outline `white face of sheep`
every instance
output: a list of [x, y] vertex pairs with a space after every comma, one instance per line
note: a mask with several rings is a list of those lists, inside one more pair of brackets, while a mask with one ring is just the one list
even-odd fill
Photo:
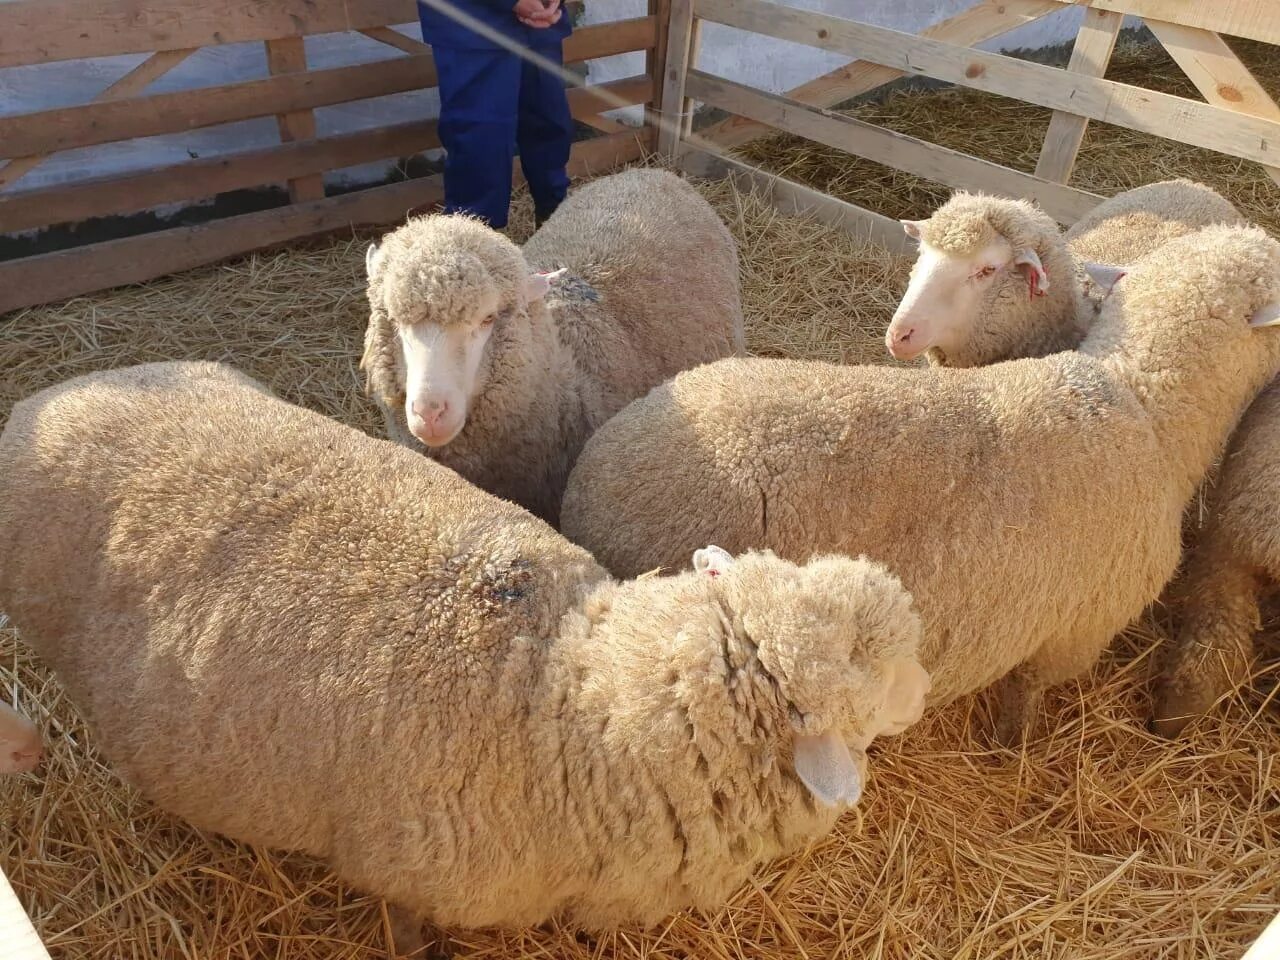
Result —
[[[486, 350], [502, 306], [499, 292], [494, 289], [478, 300], [467, 315], [448, 324], [435, 323], [426, 318], [397, 318], [397, 331], [405, 375], [405, 415], [409, 431], [426, 446], [436, 448], [445, 446], [457, 437], [465, 425], [471, 404], [484, 388], [481, 372]], [[547, 275], [535, 274], [528, 277], [520, 294], [522, 310], [548, 292], [551, 277]], [[379, 251], [375, 244], [367, 250], [366, 266], [370, 276], [378, 269]]]
[[[1015, 251], [1005, 239], [999, 238], [987, 246], [968, 256], [959, 256], [941, 251], [922, 241], [907, 289], [886, 333], [886, 347], [897, 360], [912, 360], [933, 347], [945, 353], [963, 350], [980, 321], [987, 301], [1013, 271], [1025, 281], [1030, 298], [1042, 294], [1048, 289], [1048, 279], [1038, 256], [1033, 250]], [[902, 221], [906, 234], [917, 240], [921, 238], [920, 222]]]

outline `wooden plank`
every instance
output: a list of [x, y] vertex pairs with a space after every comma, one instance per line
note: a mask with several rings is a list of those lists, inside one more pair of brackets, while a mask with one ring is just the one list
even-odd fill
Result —
[[[1124, 17], [1120, 14], [1090, 8], [1078, 33], [1067, 68], [1071, 72], [1093, 77], [1103, 77], [1112, 56]], [[1065, 184], [1069, 181], [1089, 122], [1087, 118], [1059, 111], [1054, 113], [1044, 140], [1035, 173], [1039, 177]]]
[[[99, 102], [122, 99], [139, 94], [154, 81], [172, 70], [196, 51], [192, 48], [157, 52], [105, 89], [94, 99]], [[0, 169], [0, 189], [15, 182], [47, 159], [48, 153], [16, 157]]]
[[431, 51], [428, 44], [410, 37], [389, 27], [376, 27], [358, 31], [362, 34], [371, 39], [410, 54], [427, 53]]
[[752, 31], [878, 62], [910, 74], [927, 76], [1197, 146], [1265, 164], [1280, 156], [1280, 123], [1239, 114], [1201, 102], [1102, 79], [1070, 74], [1061, 69], [955, 46], [883, 28], [795, 9], [762, 0], [698, 0], [698, 16]]
[[655, 18], [656, 28], [655, 46], [646, 53], [646, 73], [655, 79], [653, 101], [649, 106], [649, 119], [651, 123], [662, 103], [666, 68], [666, 54], [670, 20], [671, 0], [648, 0], [648, 13]]
[[[306, 73], [305, 41], [300, 36], [266, 41], [268, 69], [273, 76]], [[309, 109], [302, 109], [276, 115], [282, 144], [302, 140], [315, 140], [317, 131], [314, 113]], [[320, 199], [326, 195], [322, 174], [316, 173], [288, 181], [288, 188], [291, 202], [300, 202]]]
[[1280, 46], [1280, 5], [1273, 0], [1057, 0], [1064, 4], [1092, 6], [1099, 9], [1124, 13], [1148, 19], [1159, 20], [1230, 35], [1249, 38]]
[[692, 148], [683, 152], [679, 160], [680, 167], [692, 176], [716, 178], [732, 177], [747, 188], [762, 192], [776, 208], [787, 215], [808, 216], [860, 239], [868, 240], [898, 253], [911, 254], [917, 247], [906, 235], [898, 221], [769, 173], [723, 154]]
[[[102, 177], [0, 196], [0, 234], [148, 209], [161, 204], [212, 197], [220, 193], [287, 181], [306, 175], [388, 158], [409, 156], [440, 147], [435, 121], [421, 121], [224, 155], [123, 175]], [[573, 89], [568, 94], [571, 112], [578, 120], [595, 117], [600, 107], [599, 89], [633, 103], [644, 103], [652, 90], [649, 78], [641, 76], [602, 84], [599, 88]]]
[[3, 872], [0, 870], [0, 941], [5, 947], [4, 960], [49, 960], [49, 954]]
[[[922, 31], [921, 36], [965, 46], [981, 43], [1058, 11], [1060, 7], [1056, 0], [983, 0], [975, 5]], [[876, 89], [904, 76], [903, 72], [879, 64], [859, 60], [845, 65], [786, 92], [789, 99], [821, 107], [829, 107]], [[737, 116], [727, 118], [701, 131], [700, 136], [705, 140], [726, 148], [740, 146], [768, 132], [768, 126]]]
[[[0, 150], [13, 155], [47, 153], [140, 137], [155, 136], [285, 112], [337, 104], [436, 86], [434, 59], [424, 54], [346, 67], [320, 70], [144, 97], [0, 117]], [[564, 46], [569, 63], [637, 50], [655, 42], [652, 18], [595, 25], [576, 32]]]
[[1074, 222], [1104, 199], [1099, 196], [1039, 178], [841, 114], [806, 105], [698, 71], [690, 71], [685, 91], [696, 99], [782, 130], [948, 186], [1036, 200], [1052, 217], [1067, 225]]
[[[1221, 37], [1212, 32], [1156, 20], [1146, 20], [1148, 27], [1209, 103], [1237, 112], [1273, 120], [1280, 120], [1280, 108]], [[1280, 183], [1280, 167], [1270, 166], [1264, 168], [1273, 181]]]
[[665, 76], [663, 82], [663, 98], [659, 117], [658, 152], [666, 157], [675, 157], [679, 147], [679, 141], [684, 128], [684, 115], [691, 108], [684, 91], [686, 74], [691, 64], [690, 55], [693, 51], [693, 0], [671, 0]]
[[[230, 217], [202, 225], [178, 228], [0, 263], [0, 313], [131, 283], [137, 283], [204, 265], [254, 250], [363, 225], [380, 225], [399, 222], [408, 211], [439, 203], [443, 189], [439, 177], [427, 177], [251, 214]], [[568, 168], [572, 176], [590, 175], [640, 156], [648, 143], [648, 131], [630, 132], [574, 144]]]
[[341, 3], [310, 0], [11, 0], [0, 4], [0, 67], [91, 57], [150, 52], [159, 49], [187, 48], [354, 30], [417, 20], [415, 0], [345, 0]]

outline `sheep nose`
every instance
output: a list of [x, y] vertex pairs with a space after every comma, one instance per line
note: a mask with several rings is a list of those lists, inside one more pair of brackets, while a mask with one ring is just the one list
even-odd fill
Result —
[[915, 332], [915, 327], [909, 327], [904, 330], [899, 330], [892, 333], [891, 345], [907, 344]]
[[448, 410], [448, 405], [447, 401], [431, 398], [425, 400], [421, 399], [415, 400], [412, 405], [412, 413], [419, 418], [429, 427], [433, 426], [444, 417]]

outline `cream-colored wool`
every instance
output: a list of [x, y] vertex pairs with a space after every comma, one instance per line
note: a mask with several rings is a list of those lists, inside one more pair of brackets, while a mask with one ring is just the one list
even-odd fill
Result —
[[1216, 701], [1248, 680], [1253, 660], [1253, 636], [1260, 627], [1259, 596], [1280, 582], [1280, 381], [1273, 381], [1250, 406], [1229, 443], [1214, 483], [1207, 486], [1204, 524], [1194, 535], [1181, 577], [1174, 583], [1171, 593], [1180, 626], [1156, 692], [1152, 728], [1164, 736], [1175, 736]]
[[1175, 241], [1117, 285], [1081, 351], [966, 370], [853, 367], [775, 360], [726, 360], [682, 374], [622, 411], [589, 442], [571, 478], [563, 508], [563, 530], [619, 575], [678, 563], [692, 544], [709, 539], [732, 550], [763, 546], [794, 560], [829, 551], [871, 555], [891, 566], [914, 595], [926, 623], [921, 661], [933, 676], [932, 704], [1005, 678], [999, 736], [1014, 740], [1042, 689], [1088, 669], [1106, 644], [1156, 597], [1178, 562], [1182, 512], [1243, 409], [1280, 363], [1280, 330], [1249, 328], [1250, 315], [1280, 293], [1280, 246], [1259, 231], [1224, 226]]
[[1084, 338], [1096, 315], [1100, 292], [1087, 276], [1086, 265], [1101, 264], [1123, 268], [1170, 241], [1210, 225], [1242, 222], [1234, 206], [1210, 188], [1183, 178], [1150, 184], [1121, 193], [1101, 203], [1063, 235], [1051, 218], [1026, 201], [959, 192], [918, 226], [925, 242], [962, 258], [1001, 236], [1015, 249], [1032, 249], [1039, 255], [1049, 279], [1049, 291], [1045, 297], [1030, 297], [1022, 274], [1014, 272], [999, 279], [964, 333], [964, 342], [944, 352], [933, 348], [925, 354], [931, 364], [942, 366], [973, 367], [1011, 359], [1045, 356], [1060, 350], [1075, 349]]
[[[1280, 581], [1280, 545], [1274, 532], [1280, 528], [1280, 383], [1273, 383], [1261, 393], [1239, 424], [1223, 458], [1212, 471], [1203, 512], [1187, 518], [1183, 537], [1188, 540], [1184, 569], [1169, 591], [1169, 600], [1178, 614], [1179, 628], [1157, 682], [1152, 728], [1173, 737], [1218, 699], [1248, 680], [1252, 659], [1252, 639], [1259, 626], [1258, 595]], [[1212, 189], [1186, 179], [1149, 184], [1114, 196], [1077, 222], [1065, 235], [1068, 251], [1077, 261], [1123, 267], [1206, 225], [1241, 222], [1237, 209]], [[1030, 312], [1018, 305], [1006, 313], [995, 311], [982, 317], [980, 337], [984, 343], [999, 342], [992, 330], [1027, 331], [1039, 323], [1052, 336], [1064, 329], [1051, 305], [1038, 301]], [[1008, 217], [1006, 210], [1021, 211], [1021, 203], [990, 198], [985, 211], [971, 204], [956, 207], [970, 212], [964, 219], [945, 216], [939, 230], [978, 232], [989, 214], [998, 223]], [[1000, 351], [976, 350], [960, 359], [982, 362], [1041, 355], [1043, 338], [1034, 334], [1004, 340]], [[1090, 309], [1101, 293], [1088, 284]]]
[[899, 581], [875, 562], [832, 556], [797, 566], [766, 553], [746, 554], [716, 576], [693, 571], [621, 584], [549, 526], [419, 455], [273, 398], [250, 379], [214, 363], [166, 363], [93, 374], [44, 391], [16, 405], [0, 444], [0, 604], [95, 726], [95, 737], [120, 773], [162, 807], [207, 830], [325, 858], [342, 878], [408, 909], [450, 925], [527, 925], [557, 914], [591, 927], [657, 920], [685, 906], [717, 908], [761, 862], [814, 840], [830, 828], [839, 810], [815, 803], [792, 767], [798, 737], [836, 731], [859, 755], [872, 735], [899, 730], [920, 717], [927, 680], [915, 661], [921, 623]]
[[[554, 525], [567, 476], [583, 443], [595, 429], [628, 402], [683, 369], [745, 351], [736, 243], [716, 213], [689, 184], [667, 171], [636, 169], [595, 180], [575, 191], [522, 249], [473, 219], [433, 215], [412, 221], [386, 237], [368, 287], [371, 313], [362, 363], [370, 393], [382, 408], [391, 438], [430, 455], [490, 492], [519, 503]], [[479, 384], [461, 433], [444, 446], [428, 450], [408, 431], [405, 409], [405, 372], [397, 335], [398, 323], [456, 324], [487, 295], [497, 300], [498, 318], [483, 357]], [[565, 270], [544, 300], [526, 301], [520, 289], [529, 272]]]

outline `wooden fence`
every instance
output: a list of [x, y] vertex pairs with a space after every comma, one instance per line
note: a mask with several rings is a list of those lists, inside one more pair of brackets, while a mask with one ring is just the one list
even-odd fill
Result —
[[[289, 205], [0, 263], [0, 312], [172, 273], [255, 249], [356, 225], [393, 223], [409, 210], [438, 202], [442, 193], [439, 177], [424, 177], [326, 197], [323, 172], [369, 162], [408, 157], [439, 146], [435, 122], [427, 119], [333, 136], [318, 137], [314, 109], [436, 86], [435, 68], [428, 46], [390, 27], [417, 20], [415, 0], [10, 0], [0, 3], [0, 68], [145, 52], [147, 58], [88, 103], [0, 118], [0, 203], [0, 235], [140, 211], [163, 204], [206, 199], [229, 191], [287, 183]], [[635, 51], [649, 51], [648, 73], [569, 93], [573, 116], [605, 132], [573, 146], [572, 173], [603, 170], [638, 157], [652, 144], [653, 130], [626, 128], [599, 115], [619, 102], [645, 104], [655, 96], [654, 63], [665, 6], [654, 0], [648, 16], [578, 29], [564, 49], [567, 63]], [[56, 152], [275, 116], [281, 143], [157, 168], [24, 190], [23, 177]], [[147, 88], [203, 47], [251, 41], [265, 43], [269, 77], [148, 95]], [[352, 30], [397, 50], [394, 58], [340, 68], [308, 69], [303, 37]], [[602, 89], [613, 95], [608, 105], [597, 93]]]
[[[898, 222], [755, 168], [729, 156], [728, 151], [769, 130], [785, 131], [945, 185], [1033, 199], [1063, 224], [1071, 224], [1103, 198], [1068, 183], [1088, 122], [1101, 121], [1264, 164], [1272, 178], [1280, 183], [1280, 110], [1222, 39], [1222, 33], [1280, 45], [1280, 4], [1269, 0], [1080, 0], [1087, 10], [1065, 70], [974, 49], [975, 45], [1062, 9], [1070, 0], [983, 0], [915, 35], [760, 0], [672, 0], [662, 110], [669, 117], [688, 117], [694, 100], [726, 111], [734, 116], [693, 136], [687, 123], [663, 128], [659, 148], [693, 172], [730, 174], [761, 186], [783, 209], [804, 211], [897, 250], [910, 246]], [[1055, 110], [1034, 173], [1019, 171], [825, 109], [904, 76], [926, 76]], [[696, 69], [697, 37], [704, 20], [859, 58], [782, 96], [766, 92]], [[1140, 16], [1206, 99], [1199, 101], [1106, 80], [1104, 76], [1125, 14]]]

